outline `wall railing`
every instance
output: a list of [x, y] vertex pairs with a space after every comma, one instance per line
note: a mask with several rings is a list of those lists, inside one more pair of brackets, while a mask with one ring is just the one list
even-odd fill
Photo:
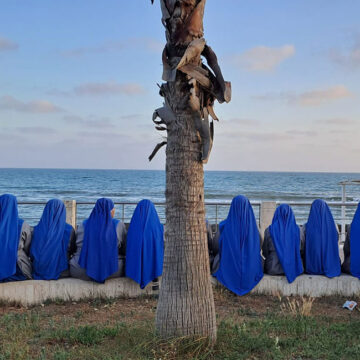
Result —
[[[296, 214], [296, 208], [310, 207], [313, 202], [279, 201], [251, 201], [259, 227], [262, 233], [271, 223], [276, 207], [282, 203], [286, 203], [294, 208], [295, 216]], [[86, 218], [94, 205], [94, 201], [86, 201], [64, 200], [67, 211], [67, 222], [71, 224], [75, 227], [78, 221]], [[351, 221], [352, 216], [346, 216], [346, 211], [351, 209], [351, 214], [358, 204], [357, 202], [337, 201], [327, 202], [331, 208], [340, 209], [340, 216], [335, 217], [335, 221], [340, 224], [341, 232], [341, 241], [345, 241], [345, 225]], [[227, 202], [205, 202], [207, 218], [210, 223], [217, 224], [226, 217], [228, 209], [231, 203], [230, 201]], [[133, 211], [138, 202], [113, 202], [120, 213], [117, 217], [124, 222], [129, 222]], [[161, 222], [165, 222], [165, 202], [154, 202], [154, 204], [157, 208]], [[27, 206], [32, 205], [39, 206], [43, 206], [47, 203], [43, 201], [18, 201], [19, 206]], [[301, 223], [307, 219], [299, 216], [297, 219], [301, 218]]]

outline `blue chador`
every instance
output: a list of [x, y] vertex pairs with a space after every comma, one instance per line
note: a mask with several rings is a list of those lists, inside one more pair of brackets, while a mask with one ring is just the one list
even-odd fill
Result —
[[262, 262], [260, 252], [260, 237], [252, 207], [248, 199], [243, 196], [237, 196], [232, 201], [227, 219], [221, 222], [219, 226], [220, 234], [219, 244], [220, 258], [220, 262], [219, 269], [213, 274], [217, 279], [222, 284], [237, 295], [243, 295], [251, 291], [263, 277]]
[[11, 277], [17, 273], [17, 257], [19, 241], [23, 220], [19, 219], [18, 215], [17, 200], [15, 196], [8, 194], [0, 195], [0, 282]]
[[107, 278], [118, 270], [118, 249], [116, 229], [119, 221], [112, 218], [111, 212], [114, 207], [112, 199], [102, 198], [98, 199], [88, 219], [84, 221], [84, 235], [83, 244], [79, 260], [79, 265], [86, 270], [86, 274], [91, 278], [99, 283], [103, 283]]
[[296, 278], [298, 276], [303, 273], [303, 268], [300, 251], [300, 230], [297, 224], [292, 210], [290, 206], [286, 204], [281, 204], [276, 210], [271, 224], [269, 228], [270, 234], [279, 260], [289, 283], [293, 282]]
[[66, 223], [66, 210], [62, 201], [55, 199], [51, 199], [46, 205], [39, 223], [34, 228], [33, 238], [30, 250], [30, 255], [33, 262], [33, 278], [41, 280], [57, 280], [62, 272], [68, 269], [68, 248], [71, 234], [73, 230], [72, 226]]
[[354, 276], [360, 279], [360, 204], [359, 204], [353, 219], [350, 230], [350, 273]]
[[164, 251], [164, 235], [163, 226], [160, 221], [154, 205], [150, 200], [143, 200], [138, 203], [131, 220], [127, 235], [126, 256], [126, 276], [132, 279], [139, 284], [142, 289], [150, 282], [162, 275]]
[[341, 274], [341, 268], [338, 243], [338, 232], [331, 212], [326, 202], [322, 200], [317, 199], [312, 204], [308, 220], [305, 230], [306, 231], [305, 242], [305, 266], [307, 274], [320, 275], [324, 275], [330, 278], [338, 276]]

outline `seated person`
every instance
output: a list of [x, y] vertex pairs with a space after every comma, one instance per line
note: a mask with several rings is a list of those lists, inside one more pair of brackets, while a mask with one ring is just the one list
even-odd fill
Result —
[[93, 280], [97, 282], [102, 283], [109, 278], [124, 276], [124, 257], [126, 242], [126, 231], [125, 224], [117, 220], [113, 219], [115, 212], [114, 204], [112, 200], [105, 198], [100, 198], [96, 203], [88, 219], [83, 222], [77, 229], [76, 248], [74, 256], [70, 260], [70, 276], [84, 280]]
[[69, 276], [69, 255], [70, 243], [74, 246], [75, 240], [75, 232], [72, 226], [66, 223], [66, 210], [63, 202], [56, 199], [48, 201], [45, 207], [42, 216], [38, 225], [34, 227], [30, 251], [30, 255], [33, 265], [33, 279], [44, 280], [56, 280], [62, 277]]
[[289, 283], [293, 282], [297, 276], [303, 273], [303, 268], [300, 251], [300, 230], [296, 223], [296, 221], [292, 210], [290, 206], [282, 203], [276, 210], [272, 221], [272, 225], [265, 230], [264, 239], [262, 250], [265, 259], [264, 272], [273, 275], [283, 275], [285, 274]]
[[248, 199], [243, 196], [237, 196], [232, 201], [227, 219], [221, 222], [219, 226], [219, 253], [214, 260], [214, 265], [217, 264], [213, 276], [226, 287], [237, 295], [243, 295], [251, 291], [263, 277], [262, 262], [260, 251], [260, 236], [252, 207]]
[[360, 279], [360, 204], [359, 204], [350, 227], [350, 231], [348, 231], [344, 245], [344, 261], [342, 265], [342, 271], [350, 274]]
[[18, 217], [17, 200], [15, 196], [9, 194], [0, 195], [0, 249], [0, 282], [17, 281], [31, 279], [32, 277], [32, 268], [29, 256], [29, 250], [31, 242], [31, 230], [29, 225], [23, 220]]
[[130, 278], [139, 284], [142, 290], [147, 284], [162, 275], [163, 268], [164, 246], [164, 233], [163, 226], [160, 221], [154, 205], [150, 200], [141, 200], [138, 204], [133, 214], [129, 227], [127, 235], [126, 258], [126, 276]]
[[338, 242], [339, 234], [331, 212], [326, 202], [322, 200], [317, 199], [312, 204], [308, 220], [304, 227], [305, 237], [305, 269], [306, 273], [314, 275], [324, 275], [330, 278], [341, 275], [341, 271]]

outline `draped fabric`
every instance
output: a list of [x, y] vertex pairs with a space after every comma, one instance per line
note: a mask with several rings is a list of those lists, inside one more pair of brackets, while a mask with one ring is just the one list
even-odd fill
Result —
[[15, 196], [9, 194], [0, 195], [0, 281], [10, 277], [16, 273], [17, 258], [17, 254], [22, 223], [24, 222], [18, 218], [17, 200]]
[[45, 207], [42, 216], [38, 225], [34, 227], [33, 237], [30, 252], [30, 256], [33, 262], [33, 278], [40, 280], [57, 280], [60, 276], [61, 272], [65, 271], [68, 267], [68, 260], [67, 253], [72, 227], [66, 223], [66, 210], [62, 201], [55, 199], [48, 201]]
[[220, 259], [220, 264], [219, 268], [213, 275], [220, 282], [231, 291], [238, 295], [243, 295], [249, 292], [256, 286], [263, 276], [262, 264], [260, 252], [260, 237], [252, 207], [248, 199], [243, 196], [237, 196], [232, 201], [227, 219], [220, 223], [219, 227], [220, 235], [219, 243]]
[[118, 251], [116, 227], [117, 222], [112, 219], [111, 211], [114, 207], [114, 204], [112, 200], [105, 198], [100, 198], [96, 203], [94, 208], [91, 213], [90, 217], [84, 221], [84, 238], [81, 252], [79, 260], [79, 265], [83, 268], [85, 268], [88, 276], [98, 282], [103, 283], [107, 278], [118, 270]]
[[150, 282], [162, 275], [164, 250], [164, 237], [163, 226], [160, 221], [154, 205], [150, 200], [143, 200], [138, 203], [131, 220], [127, 235], [126, 256], [126, 276], [132, 279], [139, 284], [142, 289]]
[[296, 223], [296, 221], [292, 210], [290, 206], [286, 204], [281, 204], [276, 210], [272, 222], [269, 228], [270, 234], [279, 260], [289, 283], [293, 282], [296, 278], [298, 276], [303, 273], [303, 267], [300, 252], [300, 230]]
[[338, 244], [338, 234], [332, 214], [326, 202], [322, 200], [316, 199], [312, 204], [306, 228], [305, 253], [306, 272], [309, 274], [318, 275], [325, 275], [330, 278], [341, 275], [341, 268]]
[[359, 203], [351, 225], [350, 232], [350, 273], [354, 276], [360, 279], [360, 203]]

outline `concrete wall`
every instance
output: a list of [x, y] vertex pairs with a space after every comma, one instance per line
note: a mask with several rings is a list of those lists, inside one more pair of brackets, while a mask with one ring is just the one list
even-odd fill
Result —
[[[284, 296], [305, 296], [318, 297], [339, 295], [349, 297], [360, 297], [360, 280], [349, 275], [342, 274], [340, 277], [333, 278], [331, 279], [324, 276], [304, 275], [299, 276], [293, 283], [289, 284], [285, 276], [275, 276], [265, 275], [256, 287], [252, 290], [252, 294], [270, 295], [275, 296], [279, 295]], [[223, 285], [218, 282], [215, 278], [211, 278], [214, 285], [222, 287]]]
[[325, 296], [338, 295], [350, 297], [356, 297], [360, 296], [360, 280], [349, 275], [343, 275], [331, 279], [324, 276], [304, 275], [299, 276], [293, 283], [289, 284], [285, 276], [272, 276], [266, 275], [253, 291], [253, 293], [269, 295], [275, 295], [279, 294], [283, 296], [289, 296], [293, 295], [317, 297]]
[[[158, 292], [153, 291], [153, 283], [151, 283], [143, 290], [140, 289], [139, 285], [127, 278], [121, 278], [108, 280], [105, 284], [99, 284], [71, 278], [54, 281], [41, 281], [37, 280], [6, 283], [0, 283], [0, 301], [11, 303], [16, 303], [26, 306], [37, 305], [50, 300], [76, 301], [100, 298], [106, 299], [126, 297], [132, 298], [147, 295], [153, 295]], [[301, 275], [290, 285], [284, 276], [273, 276], [265, 275], [262, 280], [251, 293], [257, 294], [289, 296], [293, 295], [319, 297], [324, 296], [339, 295], [349, 297], [349, 299], [360, 296], [360, 282], [357, 278], [347, 275], [342, 275], [332, 279], [322, 276]], [[212, 283], [217, 286], [223, 286], [215, 280], [212, 276]]]
[[85, 299], [129, 297], [131, 298], [146, 295], [153, 295], [152, 287], [153, 283], [151, 283], [142, 291], [139, 285], [133, 281], [127, 278], [111, 279], [102, 284], [70, 278], [53, 281], [33, 280], [16, 282], [0, 283], [0, 301], [11, 303], [17, 303], [24, 306], [37, 305], [49, 300], [77, 301]]

